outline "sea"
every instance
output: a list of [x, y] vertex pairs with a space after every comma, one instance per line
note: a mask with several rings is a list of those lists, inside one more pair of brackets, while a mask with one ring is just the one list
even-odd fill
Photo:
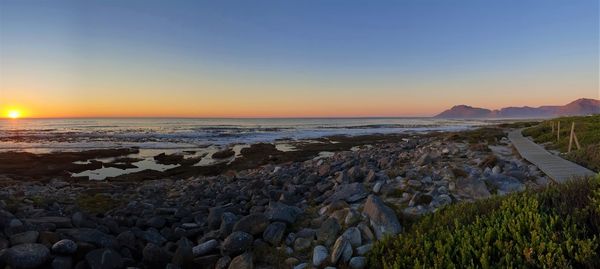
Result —
[[358, 135], [440, 131], [458, 131], [489, 124], [494, 121], [478, 120], [454, 120], [429, 118], [226, 118], [88, 118], [84, 119], [0, 119], [0, 151], [26, 151], [34, 153], [44, 153], [58, 151], [66, 151], [123, 147], [137, 147], [141, 149], [168, 150], [181, 150], [214, 146], [224, 146], [236, 144], [250, 144], [260, 142], [277, 142], [316, 138], [327, 136], [342, 135], [354, 136]]
[[[207, 166], [222, 162], [231, 162], [242, 155], [242, 150], [254, 143], [262, 142], [271, 143], [280, 151], [294, 151], [294, 142], [300, 140], [309, 142], [313, 139], [338, 135], [352, 136], [374, 134], [424, 133], [434, 131], [459, 131], [495, 123], [493, 120], [453, 120], [429, 118], [279, 118], [261, 119], [165, 118], [136, 118], [128, 119], [90, 118], [86, 119], [32, 119], [0, 120], [0, 152], [14, 151], [41, 154], [57, 152], [137, 147], [137, 153], [125, 156], [138, 160], [132, 163], [133, 168], [121, 169], [106, 165], [101, 168], [70, 174], [76, 178], [86, 177], [92, 180], [100, 180], [138, 172], [145, 170], [166, 171], [179, 166], [179, 164], [162, 164], [154, 157], [160, 154], [178, 154], [197, 161], [193, 166]], [[225, 159], [214, 159], [211, 155], [225, 148], [230, 148], [236, 153], [232, 157]], [[116, 162], [117, 157], [95, 159], [106, 164]], [[333, 152], [321, 152], [317, 158], [331, 156]], [[92, 160], [76, 161], [84, 165]]]

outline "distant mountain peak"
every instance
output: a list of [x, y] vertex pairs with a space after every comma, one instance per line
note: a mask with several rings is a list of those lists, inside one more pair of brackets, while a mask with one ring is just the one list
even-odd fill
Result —
[[499, 110], [492, 110], [484, 108], [473, 107], [468, 105], [456, 105], [449, 109], [435, 116], [437, 118], [543, 118], [563, 116], [572, 116], [581, 115], [600, 114], [600, 100], [585, 98], [581, 98], [562, 106], [549, 106], [531, 107], [527, 106], [519, 107], [506, 107]]

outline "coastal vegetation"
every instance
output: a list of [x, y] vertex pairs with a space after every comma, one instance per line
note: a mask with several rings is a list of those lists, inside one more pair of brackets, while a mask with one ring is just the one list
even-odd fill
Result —
[[600, 174], [597, 178], [573, 180], [565, 184], [550, 186], [541, 192], [529, 191], [485, 199], [470, 203], [461, 203], [450, 205], [411, 224], [403, 233], [376, 243], [369, 255], [370, 268], [512, 268], [516, 267], [547, 268], [598, 268], [600, 264], [599, 252], [600, 212]]
[[[594, 115], [592, 116], [565, 117], [544, 121], [535, 126], [528, 128], [523, 131], [524, 135], [533, 137], [534, 141], [545, 145], [550, 149], [557, 150], [564, 154], [565, 158], [596, 171], [600, 171], [600, 115]], [[567, 153], [569, 144], [571, 125], [574, 121], [575, 125], [575, 132], [579, 142], [581, 145], [581, 149], [577, 149], [574, 144], [571, 152]], [[561, 122], [560, 139], [557, 139], [556, 131], [552, 133], [553, 125], [555, 129], [559, 121]]]

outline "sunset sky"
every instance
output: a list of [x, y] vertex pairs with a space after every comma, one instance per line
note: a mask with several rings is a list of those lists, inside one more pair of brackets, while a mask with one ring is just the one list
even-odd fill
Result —
[[334, 0], [314, 1], [170, 1], [128, 0], [106, 1], [0, 1], [0, 116], [6, 116], [9, 110], [18, 110], [26, 117], [162, 116], [167, 117], [304, 117], [327, 116], [429, 116], [456, 104], [466, 104], [483, 107], [561, 105], [582, 97], [599, 98], [599, 0], [481, 1], [462, 0], [364, 1]]

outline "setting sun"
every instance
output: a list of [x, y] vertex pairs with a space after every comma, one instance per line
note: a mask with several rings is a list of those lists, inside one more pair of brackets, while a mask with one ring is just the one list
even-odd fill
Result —
[[20, 117], [21, 116], [21, 112], [17, 110], [11, 110], [9, 111], [8, 112], [8, 117], [12, 119], [16, 119]]

